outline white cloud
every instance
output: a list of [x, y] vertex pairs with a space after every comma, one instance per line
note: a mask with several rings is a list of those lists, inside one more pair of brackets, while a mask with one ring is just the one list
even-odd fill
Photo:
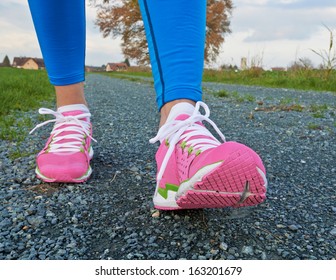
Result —
[[[218, 65], [225, 63], [236, 63], [239, 67], [241, 57], [251, 57], [263, 54], [263, 63], [266, 68], [274, 66], [286, 66], [297, 57], [309, 57], [317, 66], [321, 60], [309, 49], [327, 49], [329, 37], [328, 33], [321, 23], [323, 23], [335, 29], [336, 2], [325, 1], [321, 1], [321, 6], [316, 6], [313, 2], [305, 1], [270, 1], [265, 6], [247, 5], [242, 3], [253, 1], [237, 0], [235, 10], [234, 8], [231, 24], [232, 34], [228, 35], [222, 48], [222, 52], [218, 61]], [[288, 7], [292, 5], [302, 5], [306, 2], [311, 5], [300, 9]]]
[[[4, 56], [8, 55], [11, 60], [16, 56], [25, 56], [42, 57], [38, 42], [31, 17], [27, 1], [17, 0], [1, 0], [0, 5], [0, 63]], [[98, 29], [94, 26], [94, 22], [96, 13], [95, 8], [91, 7], [87, 7], [86, 13], [87, 21], [87, 35], [86, 58], [86, 64], [91, 65], [101, 65], [110, 62], [119, 61], [123, 60], [120, 47], [120, 39], [114, 40], [110, 38], [103, 38]]]
[[94, 24], [96, 17], [96, 9], [91, 6], [87, 6], [86, 12], [87, 26], [87, 30], [86, 57], [86, 65], [101, 65], [105, 64], [109, 62], [118, 62], [124, 60], [120, 47], [121, 41], [120, 39], [113, 39], [110, 37], [104, 39], [102, 35], [99, 31], [99, 28]]

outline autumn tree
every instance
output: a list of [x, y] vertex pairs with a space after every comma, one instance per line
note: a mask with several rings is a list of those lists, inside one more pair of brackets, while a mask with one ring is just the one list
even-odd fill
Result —
[[[141, 16], [138, 0], [121, 0], [117, 1], [101, 0], [90, 0], [97, 8], [97, 17], [96, 24], [100, 29], [104, 37], [112, 36], [114, 38], [121, 37], [121, 45], [122, 51], [125, 57], [134, 60], [141, 65], [149, 64], [149, 56], [144, 27]], [[208, 63], [216, 61], [220, 51], [220, 48], [224, 41], [225, 34], [230, 33], [230, 17], [233, 7], [232, 0], [207, 0], [206, 32], [205, 61]]]

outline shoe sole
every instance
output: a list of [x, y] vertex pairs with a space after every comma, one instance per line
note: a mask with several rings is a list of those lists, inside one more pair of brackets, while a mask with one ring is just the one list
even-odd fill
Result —
[[267, 182], [266, 177], [262, 170], [256, 166], [255, 158], [255, 152], [247, 147], [241, 147], [230, 155], [224, 162], [214, 164], [213, 169], [205, 174], [201, 171], [197, 172], [190, 180], [181, 184], [174, 196], [174, 200], [171, 205], [159, 203], [154, 196], [154, 202], [155, 208], [162, 210], [194, 209], [203, 208], [245, 207], [257, 205], [263, 202], [266, 198]]
[[[66, 175], [68, 174], [63, 174], [57, 178], [50, 178], [43, 175], [37, 166], [35, 170], [36, 176], [36, 177], [45, 182], [50, 183], [56, 182], [61, 183], [82, 183], [88, 180], [92, 173], [92, 169], [90, 165], [89, 165], [88, 169], [84, 175], [78, 178], [71, 178], [73, 177]], [[89, 156], [90, 161], [93, 157], [93, 150], [91, 146], [90, 148], [89, 155]]]

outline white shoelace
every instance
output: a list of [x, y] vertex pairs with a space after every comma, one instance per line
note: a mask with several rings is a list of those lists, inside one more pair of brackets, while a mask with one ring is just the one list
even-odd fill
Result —
[[[40, 108], [39, 111], [40, 114], [45, 115], [50, 114], [55, 116], [55, 119], [49, 120], [37, 125], [29, 134], [33, 133], [36, 129], [50, 123], [55, 122], [54, 127], [51, 133], [54, 135], [52, 140], [49, 146], [48, 152], [57, 153], [64, 152], [62, 153], [74, 152], [78, 152], [81, 148], [85, 137], [88, 137], [94, 141], [97, 142], [90, 134], [90, 123], [82, 119], [88, 118], [92, 115], [89, 113], [84, 113], [74, 116], [65, 116], [58, 112], [50, 109], [44, 108]], [[58, 143], [58, 142], [66, 139], [70, 139], [73, 141], [68, 141], [64, 143]], [[64, 132], [73, 132], [73, 133], [61, 136], [60, 134]], [[66, 126], [62, 128], [60, 127], [66, 125]]]
[[[225, 136], [224, 136], [213, 121], [209, 119], [210, 111], [208, 107], [205, 103], [201, 102], [197, 102], [193, 113], [190, 117], [183, 121], [179, 120], [173, 120], [168, 122], [161, 127], [155, 137], [149, 140], [150, 143], [154, 143], [158, 141], [162, 142], [168, 139], [169, 146], [168, 150], [165, 156], [158, 174], [157, 181], [161, 180], [164, 172], [167, 166], [169, 160], [174, 150], [177, 143], [182, 140], [182, 141], [186, 142], [186, 146], [189, 146], [196, 150], [200, 150], [202, 152], [208, 149], [218, 147], [221, 143], [211, 133], [211, 132], [197, 122], [207, 121], [213, 127], [216, 132], [225, 143]], [[205, 111], [205, 115], [202, 115], [199, 111], [201, 106]], [[189, 139], [196, 135], [201, 137], [194, 139]]]

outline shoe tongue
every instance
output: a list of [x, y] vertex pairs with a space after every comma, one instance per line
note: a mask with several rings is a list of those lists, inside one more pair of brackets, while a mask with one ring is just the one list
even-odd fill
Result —
[[175, 119], [176, 120], [181, 120], [182, 121], [187, 119], [191, 116], [187, 114], [180, 114], [182, 115], [178, 115]]
[[[73, 105], [68, 105], [59, 107], [57, 110], [57, 111], [65, 116], [73, 115], [77, 115], [83, 113], [88, 113], [89, 111], [89, 109], [83, 104], [71, 104]], [[78, 112], [80, 113], [77, 113]]]
[[[85, 113], [89, 113], [89, 109], [83, 104], [74, 104], [72, 105], [68, 105], [59, 107], [57, 111], [63, 115], [64, 116], [76, 116]], [[88, 117], [86, 120], [86, 121], [90, 121]]]
[[[174, 120], [184, 120], [186, 119], [194, 113], [195, 108], [192, 104], [185, 102], [175, 104], [171, 110], [167, 119], [167, 122]], [[181, 118], [183, 119], [180, 119]]]
[[71, 111], [60, 113], [64, 116], [76, 116], [84, 113], [83, 111], [77, 110], [75, 111]]

